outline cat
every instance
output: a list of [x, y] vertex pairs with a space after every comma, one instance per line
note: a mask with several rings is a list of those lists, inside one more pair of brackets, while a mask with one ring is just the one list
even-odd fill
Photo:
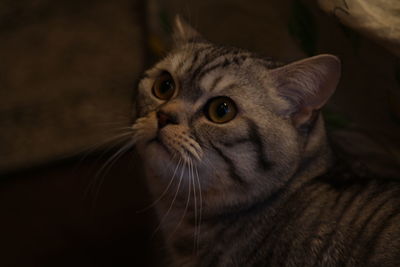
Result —
[[138, 86], [136, 101], [136, 120], [132, 127], [134, 133], [132, 138], [144, 163], [149, 189], [156, 199], [154, 203], [160, 222], [171, 266], [400, 266], [400, 185], [395, 181], [361, 178], [355, 176], [342, 165], [338, 164], [329, 144], [320, 111], [337, 87], [341, 72], [341, 63], [336, 56], [324, 54], [293, 62], [285, 65], [241, 49], [216, 45], [206, 40], [184, 20], [176, 17], [174, 29], [174, 47], [168, 55], [145, 73]]

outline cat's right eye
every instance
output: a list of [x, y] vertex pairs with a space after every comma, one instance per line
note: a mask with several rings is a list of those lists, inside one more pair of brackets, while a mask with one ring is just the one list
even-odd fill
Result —
[[170, 73], [165, 71], [155, 80], [152, 90], [154, 96], [162, 100], [166, 100], [170, 99], [173, 95], [175, 91], [175, 83]]

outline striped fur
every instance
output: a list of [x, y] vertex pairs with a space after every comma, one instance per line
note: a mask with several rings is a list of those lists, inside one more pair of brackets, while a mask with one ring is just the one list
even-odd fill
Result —
[[[322, 118], [318, 111], [333, 92], [339, 78], [338, 61], [331, 56], [323, 56], [286, 66], [268, 59], [259, 57], [245, 50], [215, 45], [206, 41], [194, 30], [178, 19], [175, 36], [177, 44], [170, 54], [145, 73], [138, 87], [136, 102], [138, 118], [133, 126], [137, 149], [144, 160], [149, 186], [156, 200], [155, 204], [172, 266], [400, 266], [400, 186], [396, 182], [359, 178], [335, 164], [326, 137]], [[209, 100], [218, 96], [230, 97], [236, 104], [239, 113], [233, 120], [223, 124], [217, 124], [208, 120], [203, 111]], [[152, 93], [153, 82], [165, 71], [171, 74], [176, 85], [176, 91], [170, 100], [159, 100]], [[175, 121], [160, 129], [156, 115], [160, 111], [173, 117]]]

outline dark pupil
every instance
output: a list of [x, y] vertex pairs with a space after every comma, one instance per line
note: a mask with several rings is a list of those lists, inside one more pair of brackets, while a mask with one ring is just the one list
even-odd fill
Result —
[[222, 103], [217, 107], [216, 111], [216, 115], [221, 118], [225, 116], [229, 111], [229, 107], [227, 103]]
[[171, 80], [168, 79], [168, 80], [163, 81], [160, 85], [159, 90], [160, 88], [160, 93], [163, 94], [167, 93], [171, 88], [172, 90], [173, 85]]

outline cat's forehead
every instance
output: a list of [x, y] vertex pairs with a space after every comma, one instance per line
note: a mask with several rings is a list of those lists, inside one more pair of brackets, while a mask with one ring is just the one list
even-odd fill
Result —
[[257, 60], [250, 52], [240, 49], [229, 47], [218, 46], [208, 43], [202, 43], [198, 44], [189, 44], [179, 49], [175, 50], [167, 57], [156, 65], [156, 69], [169, 71], [179, 83], [182, 89], [182, 96], [194, 100], [198, 98], [203, 94], [212, 93], [227, 93], [249, 83], [255, 80], [251, 73], [257, 73], [250, 70], [254, 67]]

